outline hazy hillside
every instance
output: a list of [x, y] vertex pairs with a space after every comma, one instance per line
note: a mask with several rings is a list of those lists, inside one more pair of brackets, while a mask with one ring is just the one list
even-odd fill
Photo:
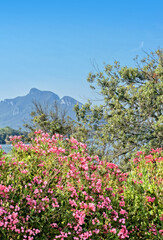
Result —
[[0, 101], [0, 128], [2, 128], [8, 126], [17, 129], [24, 126], [22, 125], [30, 119], [30, 114], [33, 109], [33, 101], [39, 102], [40, 103], [44, 105], [46, 105], [46, 104], [51, 108], [53, 107], [55, 100], [60, 108], [66, 110], [68, 116], [69, 116], [73, 119], [75, 119], [75, 113], [73, 110], [74, 105], [78, 102], [74, 99], [68, 96], [64, 96], [64, 97], [60, 99], [58, 95], [52, 92], [48, 91], [41, 91], [35, 88], [32, 88], [29, 93], [25, 96], [18, 97], [11, 99], [5, 99], [4, 101]]

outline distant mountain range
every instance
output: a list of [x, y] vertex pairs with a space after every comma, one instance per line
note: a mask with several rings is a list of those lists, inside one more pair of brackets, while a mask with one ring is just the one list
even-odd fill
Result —
[[41, 91], [35, 88], [32, 88], [29, 93], [25, 96], [19, 96], [15, 98], [11, 99], [5, 99], [4, 101], [0, 101], [0, 128], [2, 128], [8, 126], [15, 129], [22, 128], [24, 123], [28, 123], [30, 119], [30, 113], [34, 110], [34, 106], [33, 102], [35, 101], [36, 102], [44, 105], [45, 107], [46, 103], [50, 109], [54, 106], [54, 102], [56, 102], [61, 110], [65, 110], [67, 115], [68, 116], [69, 116], [73, 119], [75, 119], [75, 113], [73, 109], [75, 104], [79, 103], [79, 106], [82, 106], [82, 104], [76, 100], [69, 96], [64, 96], [64, 97], [60, 99], [58, 95], [50, 91]]

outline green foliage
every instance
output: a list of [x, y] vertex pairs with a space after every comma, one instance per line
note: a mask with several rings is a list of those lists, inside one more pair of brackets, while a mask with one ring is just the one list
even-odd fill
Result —
[[[87, 130], [88, 134], [87, 144], [90, 151], [98, 154], [101, 159], [107, 158], [108, 160], [123, 164], [125, 160], [126, 164], [134, 152], [141, 149], [148, 150], [152, 147], [156, 148], [162, 146], [163, 140], [163, 88], [163, 54], [161, 50], [159, 50], [154, 53], [146, 54], [146, 57], [140, 61], [136, 57], [136, 67], [120, 67], [120, 63], [116, 62], [112, 65], [105, 65], [103, 72], [91, 73], [89, 74], [88, 79], [91, 88], [100, 95], [101, 105], [95, 105], [90, 101], [80, 109], [77, 105], [75, 109], [78, 120]], [[75, 138], [76, 137], [80, 139], [80, 133], [76, 132]]]
[[125, 209], [128, 213], [128, 228], [132, 233], [132, 237], [136, 239], [159, 239], [157, 229], [163, 229], [163, 183], [163, 153], [162, 149], [151, 150], [149, 155], [145, 155], [144, 152], [138, 152], [136, 158], [131, 161], [131, 170], [128, 177], [127, 181], [125, 183], [124, 199], [125, 201]]

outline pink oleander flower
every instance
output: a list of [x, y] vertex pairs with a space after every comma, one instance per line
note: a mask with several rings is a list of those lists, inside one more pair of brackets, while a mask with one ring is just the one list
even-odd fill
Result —
[[106, 191], [113, 191], [113, 188], [109, 187], [111, 188], [106, 188]]
[[94, 233], [98, 234], [100, 230], [98, 229], [93, 230]]
[[127, 212], [123, 209], [121, 207], [120, 214], [125, 215], [123, 214], [127, 214]]
[[39, 167], [43, 167], [45, 164], [46, 163], [41, 163], [37, 165]]
[[114, 228], [110, 229], [110, 232], [116, 234], [116, 230], [117, 229]]
[[12, 214], [13, 219], [16, 219], [18, 215], [18, 213], [14, 212]]
[[155, 201], [155, 197], [151, 198], [153, 197], [147, 196], [146, 197], [146, 198], [148, 202], [152, 202], [153, 203]]
[[77, 205], [75, 201], [70, 199], [69, 198], [69, 203], [73, 208], [73, 206], [77, 207]]
[[129, 238], [128, 231], [129, 230], [127, 230], [125, 225], [120, 226], [122, 227], [118, 234], [118, 237], [121, 239]]
[[144, 155], [146, 153], [144, 152], [141, 151], [137, 152], [136, 156]]
[[50, 224], [52, 228], [58, 228], [58, 227], [57, 223], [54, 223]]
[[89, 209], [95, 212], [96, 208], [94, 204], [93, 203], [89, 203], [88, 208], [89, 206]]
[[161, 235], [162, 237], [163, 235], [163, 230], [159, 230], [159, 232]]
[[121, 218], [123, 219], [119, 219], [119, 223], [125, 224], [125, 218]]
[[26, 170], [21, 170], [21, 173], [26, 174], [29, 172]]
[[2, 221], [0, 221], [0, 226], [1, 228], [4, 224], [4, 222]]
[[125, 207], [125, 202], [123, 201], [122, 200], [119, 204], [119, 206], [123, 207], [124, 205]]
[[157, 226], [153, 225], [152, 226], [149, 230], [149, 232], [151, 232], [155, 235], [157, 235], [157, 232], [156, 227]]
[[37, 189], [35, 189], [34, 194], [40, 193], [39, 192], [39, 190]]

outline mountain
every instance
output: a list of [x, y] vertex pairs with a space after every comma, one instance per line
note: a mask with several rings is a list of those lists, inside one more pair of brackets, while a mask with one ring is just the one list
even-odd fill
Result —
[[78, 103], [79, 103], [80, 107], [82, 104], [76, 100], [69, 96], [64, 96], [64, 97], [60, 99], [58, 95], [50, 91], [41, 91], [35, 88], [32, 88], [26, 96], [21, 96], [11, 99], [5, 99], [4, 101], [0, 101], [0, 128], [2, 128], [8, 126], [15, 129], [22, 128], [23, 128], [23, 124], [28, 122], [30, 119], [30, 114], [34, 109], [33, 101], [41, 104], [46, 105], [50, 108], [54, 107], [54, 102], [56, 102], [61, 110], [65, 110], [67, 115], [68, 116], [69, 116], [73, 119], [75, 119], [75, 113], [73, 109], [74, 105]]

